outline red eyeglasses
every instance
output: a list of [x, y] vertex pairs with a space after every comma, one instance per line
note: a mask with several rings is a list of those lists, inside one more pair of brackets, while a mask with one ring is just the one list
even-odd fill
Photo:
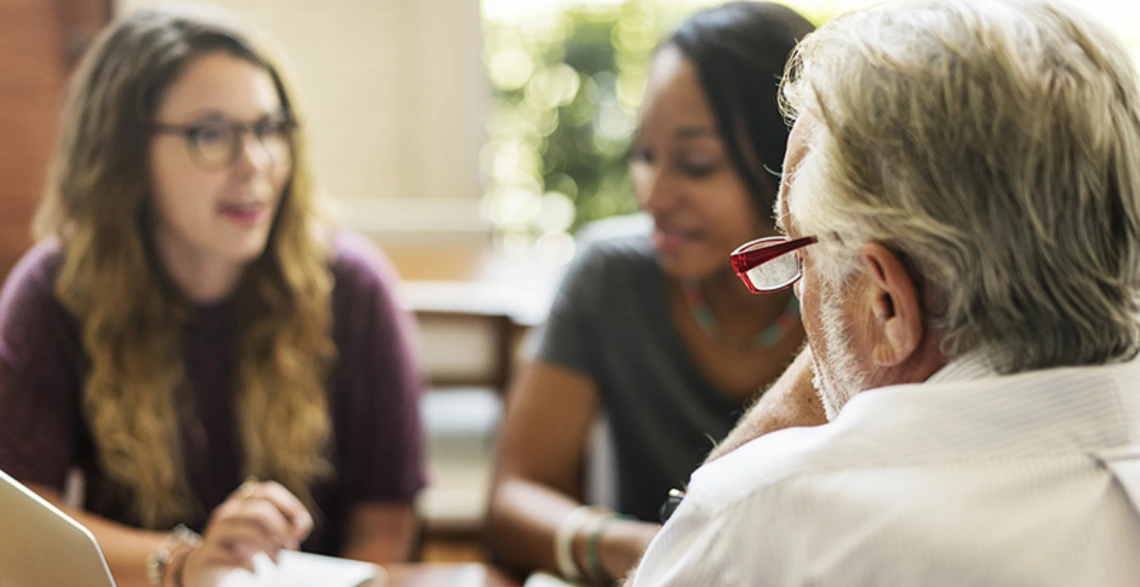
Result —
[[752, 293], [769, 293], [781, 290], [791, 286], [803, 276], [802, 261], [799, 250], [818, 241], [817, 237], [805, 237], [793, 240], [786, 237], [778, 236], [763, 238], [751, 241], [737, 248], [730, 256], [735, 271]]

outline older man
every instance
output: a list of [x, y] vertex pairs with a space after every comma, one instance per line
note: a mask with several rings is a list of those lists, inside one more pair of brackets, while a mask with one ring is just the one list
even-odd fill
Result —
[[790, 141], [777, 214], [788, 237], [750, 242], [732, 260], [752, 290], [763, 292], [794, 285], [802, 302], [815, 382], [831, 422], [815, 428], [794, 428], [763, 436], [696, 471], [679, 510], [651, 544], [634, 585], [859, 585], [1140, 586], [1140, 361], [1133, 360], [1140, 348], [1140, 91], [1130, 56], [1109, 32], [1064, 4], [1045, 1], [939, 0], [874, 8], [839, 18], [805, 40], [784, 91], [798, 117]]

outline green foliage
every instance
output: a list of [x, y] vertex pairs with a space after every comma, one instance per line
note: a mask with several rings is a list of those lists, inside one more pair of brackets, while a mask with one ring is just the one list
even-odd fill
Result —
[[490, 139], [481, 159], [487, 187], [483, 210], [502, 234], [530, 240], [547, 235], [565, 235], [594, 220], [637, 210], [627, 175], [627, 153], [634, 130], [649, 61], [656, 45], [684, 16], [714, 0], [671, 2], [659, 0], [627, 0], [620, 4], [574, 6], [547, 19], [508, 23], [486, 22], [486, 62], [495, 93], [495, 109], [488, 128]]
[[589, 221], [636, 210], [627, 178], [626, 156], [634, 129], [649, 55], [664, 32], [661, 11], [653, 9], [646, 0], [632, 0], [616, 6], [571, 8], [561, 13], [549, 27], [534, 27], [534, 23], [502, 24], [488, 23], [487, 62], [495, 91], [495, 113], [489, 126], [490, 141], [482, 159], [488, 190], [485, 207], [500, 231], [533, 237], [552, 232], [573, 231]]

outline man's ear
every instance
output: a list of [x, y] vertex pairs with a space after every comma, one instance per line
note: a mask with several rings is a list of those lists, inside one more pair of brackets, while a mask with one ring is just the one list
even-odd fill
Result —
[[924, 334], [923, 309], [916, 284], [900, 259], [888, 249], [879, 243], [869, 242], [860, 247], [860, 260], [868, 280], [867, 298], [870, 305], [870, 320], [873, 331], [871, 360], [878, 366], [894, 366], [902, 363], [913, 355], [922, 341]]

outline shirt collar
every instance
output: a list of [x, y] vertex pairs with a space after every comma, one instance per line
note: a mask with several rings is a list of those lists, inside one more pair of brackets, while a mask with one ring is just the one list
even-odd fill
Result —
[[[837, 418], [823, 428], [832, 428], [836, 446], [853, 443], [863, 446], [862, 458], [884, 457], [892, 460], [954, 458], [967, 454], [972, 456], [1018, 454], [1085, 447], [1104, 447], [1140, 442], [1140, 394], [1136, 393], [1140, 372], [1140, 360], [1096, 366], [1060, 367], [1001, 376], [995, 374], [974, 379], [886, 387], [859, 393], [846, 404]], [[881, 450], [867, 451], [866, 446], [879, 446]]]
[[933, 384], [972, 381], [997, 375], [991, 363], [982, 352], [967, 352], [966, 354], [956, 357], [926, 380], [925, 384]]

